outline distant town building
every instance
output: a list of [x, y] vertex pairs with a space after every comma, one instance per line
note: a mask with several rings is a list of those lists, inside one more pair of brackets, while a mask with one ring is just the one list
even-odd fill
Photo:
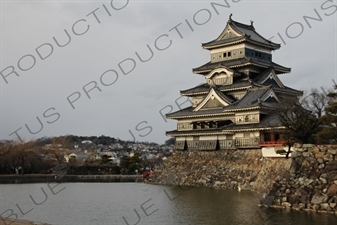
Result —
[[276, 44], [257, 33], [252, 22], [247, 25], [233, 20], [231, 15], [226, 26], [222, 32], [215, 40], [202, 44], [203, 48], [210, 51], [210, 61], [202, 66], [193, 69], [193, 73], [203, 76], [206, 82], [190, 89], [180, 91], [181, 95], [191, 97], [191, 106], [166, 115], [167, 118], [177, 120], [177, 130], [167, 131], [166, 135], [176, 137], [175, 150], [210, 150], [256, 148], [264, 146], [279, 146], [285, 141], [280, 131], [284, 129], [275, 113], [270, 109], [278, 106], [289, 99], [297, 99], [303, 92], [285, 86], [279, 79], [278, 75], [289, 73], [291, 69], [272, 62], [272, 51], [279, 49], [281, 44]]

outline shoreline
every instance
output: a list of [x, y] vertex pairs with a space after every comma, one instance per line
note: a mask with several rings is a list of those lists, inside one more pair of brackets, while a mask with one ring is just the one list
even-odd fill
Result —
[[82, 182], [102, 182], [106, 183], [113, 182], [143, 182], [143, 178], [142, 175], [69, 175], [47, 174], [28, 174], [26, 175], [0, 175], [0, 184], [13, 184], [36, 183], [42, 183], [51, 182], [66, 183], [73, 182], [71, 183]]
[[337, 146], [333, 145], [305, 145], [301, 146], [296, 146], [290, 158], [279, 158], [263, 157], [261, 150], [235, 150], [200, 152], [195, 151], [191, 152], [186, 151], [176, 152], [158, 167], [154, 171], [154, 173], [144, 182], [152, 184], [197, 186], [212, 187], [218, 189], [238, 189], [238, 187], [250, 187], [252, 191], [262, 194], [260, 205], [269, 208], [269, 207], [321, 213], [337, 214]]
[[46, 223], [35, 222], [31, 221], [19, 220], [5, 219], [4, 219], [0, 217], [0, 225], [50, 225]]

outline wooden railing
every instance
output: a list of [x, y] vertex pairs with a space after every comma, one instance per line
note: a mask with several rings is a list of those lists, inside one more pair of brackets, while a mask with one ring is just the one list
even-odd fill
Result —
[[235, 141], [235, 144], [237, 148], [246, 148], [255, 147], [259, 147], [259, 143], [258, 138], [244, 138], [240, 139], [236, 139]]
[[219, 140], [220, 149], [236, 149], [235, 140]]

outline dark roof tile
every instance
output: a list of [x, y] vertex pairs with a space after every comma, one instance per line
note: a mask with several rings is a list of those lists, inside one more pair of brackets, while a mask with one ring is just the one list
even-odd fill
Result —
[[[219, 37], [214, 40], [211, 41], [206, 43], [203, 43], [202, 46], [207, 49], [211, 49], [220, 46], [230, 45], [235, 43], [240, 42], [246, 41], [261, 45], [271, 49], [275, 50], [280, 48], [280, 44], [276, 44], [265, 38], [255, 31], [255, 29], [253, 25], [248, 25], [244, 24], [234, 21], [231, 19], [229, 19], [225, 28], [219, 36]], [[228, 27], [232, 28], [235, 31], [241, 35], [241, 36], [222, 39], [222, 38]]]

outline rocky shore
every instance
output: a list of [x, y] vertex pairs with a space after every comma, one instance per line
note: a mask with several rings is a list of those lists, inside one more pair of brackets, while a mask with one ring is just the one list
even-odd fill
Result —
[[145, 181], [153, 184], [199, 186], [203, 186], [215, 188], [246, 190], [251, 190], [262, 194], [261, 206], [269, 207], [288, 208], [290, 209], [337, 213], [337, 163], [336, 158], [337, 146], [312, 146], [303, 148], [298, 146], [292, 154], [291, 158], [266, 158], [262, 157], [261, 150], [233, 150], [209, 152], [176, 152], [158, 167], [150, 177]]
[[263, 197], [261, 204], [268, 207], [288, 208], [290, 209], [311, 211], [320, 212], [337, 213], [337, 162], [336, 158], [337, 150], [337, 146], [315, 146], [310, 148], [298, 148], [296, 152], [292, 154], [292, 158], [289, 159], [286, 165], [275, 178], [271, 187]]

